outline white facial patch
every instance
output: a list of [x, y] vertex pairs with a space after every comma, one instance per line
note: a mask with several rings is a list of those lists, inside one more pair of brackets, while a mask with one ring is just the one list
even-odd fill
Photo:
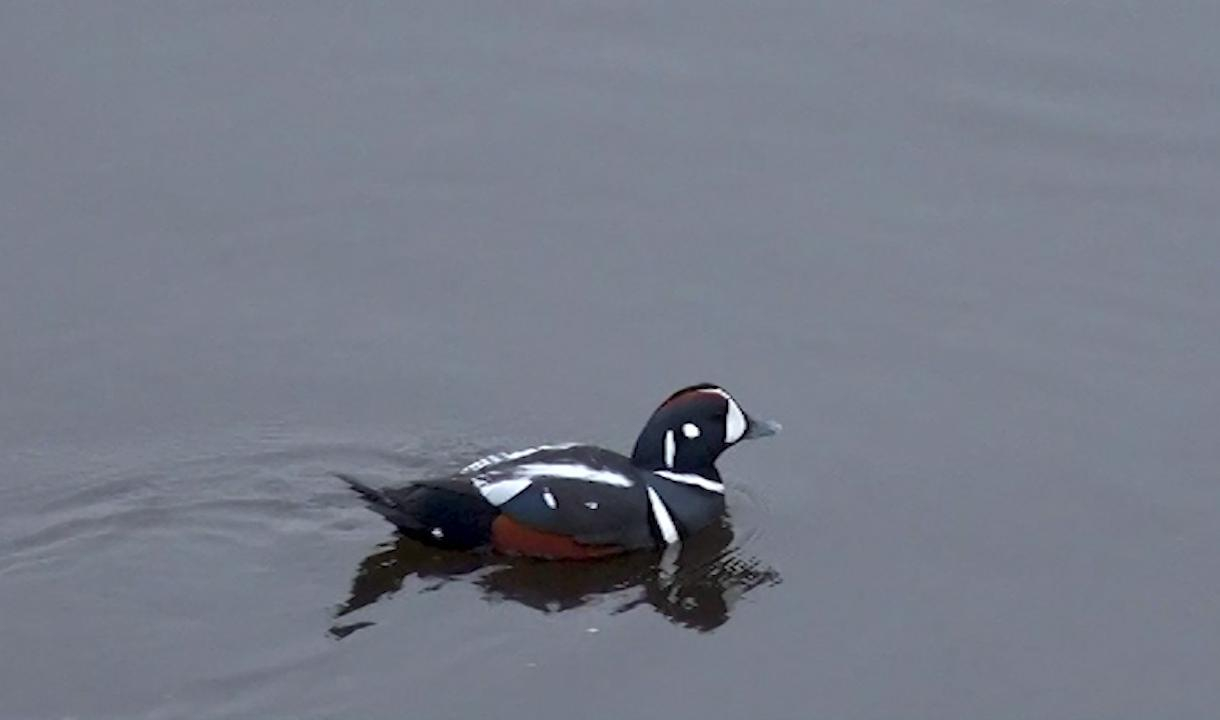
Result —
[[719, 388], [710, 388], [703, 391], [716, 394], [724, 398], [727, 404], [727, 410], [725, 440], [726, 445], [731, 445], [743, 437], [747, 429], [747, 421], [744, 413], [733, 398], [725, 391]]
[[682, 431], [684, 436], [689, 439], [694, 439], [700, 436], [701, 432], [697, 425], [688, 422], [683, 424]]
[[554, 497], [549, 488], [545, 488], [542, 494], [542, 498], [549, 508], [553, 509], [557, 509], [557, 503]]
[[670, 468], [674, 467], [676, 455], [676, 443], [673, 430], [667, 430], [664, 437], [664, 445], [663, 449], [664, 455], [663, 459], [666, 466]]
[[744, 413], [732, 398], [727, 398], [728, 412], [726, 423], [726, 429], [725, 440], [726, 444], [732, 444], [740, 440], [745, 434], [747, 427], [747, 422]]
[[728, 418], [725, 422], [725, 444], [730, 445], [740, 440], [745, 433], [745, 415], [741, 408], [738, 408], [737, 404], [731, 398], [728, 402]]

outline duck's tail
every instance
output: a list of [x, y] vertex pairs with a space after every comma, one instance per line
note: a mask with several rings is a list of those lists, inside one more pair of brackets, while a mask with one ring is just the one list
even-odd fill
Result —
[[383, 504], [393, 506], [393, 502], [380, 490], [365, 483], [348, 474], [335, 472], [334, 476], [341, 480], [371, 503], [376, 504]]
[[381, 515], [404, 531], [415, 531], [419, 529], [418, 524], [409, 512], [385, 490], [374, 487], [348, 474], [335, 472], [335, 476], [344, 482], [362, 497], [371, 509]]
[[430, 545], [449, 548], [469, 549], [489, 545], [491, 524], [498, 512], [495, 507], [486, 502], [469, 482], [435, 481], [418, 481], [399, 489], [379, 489], [345, 473], [333, 473], [365, 499], [370, 508], [398, 527], [401, 532]]

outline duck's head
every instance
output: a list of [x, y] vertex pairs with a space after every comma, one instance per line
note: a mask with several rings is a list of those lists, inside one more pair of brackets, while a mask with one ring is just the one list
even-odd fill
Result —
[[773, 435], [782, 428], [778, 422], [760, 420], [750, 417], [727, 391], [714, 384], [702, 383], [684, 388], [672, 394], [655, 410], [637, 439], [631, 458], [635, 465], [649, 469], [696, 473], [712, 468], [716, 459], [728, 448], [743, 440]]

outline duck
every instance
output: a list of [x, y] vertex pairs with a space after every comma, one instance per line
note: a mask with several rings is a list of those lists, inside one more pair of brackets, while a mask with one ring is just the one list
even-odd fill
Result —
[[570, 443], [543, 445], [482, 457], [447, 477], [416, 481], [399, 488], [377, 488], [345, 473], [336, 474], [374, 510], [410, 539], [439, 548], [558, 560], [581, 560], [674, 546], [716, 522], [726, 513], [725, 485], [714, 463], [725, 451], [743, 441], [775, 435], [782, 427], [778, 422], [750, 417], [731, 394], [715, 383], [697, 383], [670, 394], [651, 414], [638, 436], [630, 456], [594, 445]]

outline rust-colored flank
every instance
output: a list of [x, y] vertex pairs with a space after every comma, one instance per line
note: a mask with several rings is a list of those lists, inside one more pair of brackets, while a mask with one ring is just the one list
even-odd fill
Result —
[[617, 554], [623, 551], [621, 547], [609, 545], [593, 545], [583, 544], [568, 536], [540, 531], [518, 522], [506, 515], [499, 515], [492, 523], [491, 531], [493, 548], [498, 552], [544, 558], [559, 559], [590, 559]]

